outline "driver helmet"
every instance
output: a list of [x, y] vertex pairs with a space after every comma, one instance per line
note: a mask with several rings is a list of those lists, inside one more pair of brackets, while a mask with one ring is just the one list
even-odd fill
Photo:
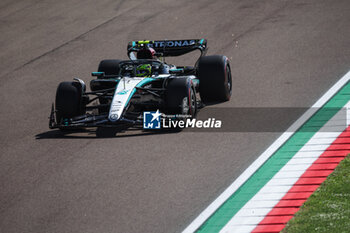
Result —
[[143, 64], [138, 66], [137, 65], [136, 72], [136, 76], [139, 77], [149, 77], [151, 76], [152, 66], [149, 64]]
[[139, 50], [137, 53], [137, 59], [156, 59], [156, 56], [155, 55], [156, 51], [152, 48], [146, 48]]

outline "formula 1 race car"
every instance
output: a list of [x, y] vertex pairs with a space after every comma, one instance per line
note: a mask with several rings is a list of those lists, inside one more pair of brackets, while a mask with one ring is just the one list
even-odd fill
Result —
[[[68, 82], [61, 82], [57, 88], [55, 104], [52, 104], [49, 126], [51, 129], [58, 128], [62, 130], [69, 129], [91, 127], [116, 127], [121, 125], [129, 127], [143, 124], [143, 111], [155, 111], [167, 114], [195, 117], [199, 107], [208, 102], [220, 102], [227, 101], [231, 98], [232, 82], [230, 65], [228, 58], [220, 55], [206, 56], [208, 42], [204, 39], [192, 39], [190, 40], [137, 41], [129, 42], [127, 49], [129, 60], [102, 60], [98, 67], [98, 72], [93, 72], [92, 76], [97, 77], [90, 82], [91, 91], [87, 91], [85, 83], [80, 79]], [[164, 57], [179, 56], [196, 50], [200, 50], [200, 56], [194, 67], [186, 66], [177, 66], [165, 63]]]

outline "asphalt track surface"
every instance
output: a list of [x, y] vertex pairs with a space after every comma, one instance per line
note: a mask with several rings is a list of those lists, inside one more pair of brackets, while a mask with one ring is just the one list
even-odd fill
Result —
[[[231, 59], [233, 78], [233, 95], [231, 101], [223, 103], [217, 107], [309, 107], [333, 84], [349, 70], [350, 58], [349, 42], [350, 34], [350, 2], [346, 0], [307, 0], [187, 1], [160, 0], [154, 1], [79, 1], [1, 0], [0, 5], [0, 129], [0, 232], [9, 233], [16, 232], [180, 232], [282, 133], [246, 132], [213, 133], [209, 132], [189, 132], [158, 134], [150, 134], [136, 130], [119, 133], [114, 137], [97, 137], [94, 131], [63, 135], [58, 131], [48, 131], [48, 116], [58, 83], [78, 76], [89, 83], [91, 71], [96, 71], [99, 60], [109, 58], [126, 58], [127, 41], [143, 39], [169, 39], [208, 38], [209, 54], [224, 54]], [[287, 127], [297, 118], [294, 116], [283, 120]], [[190, 58], [186, 57], [182, 62], [189, 62]]]

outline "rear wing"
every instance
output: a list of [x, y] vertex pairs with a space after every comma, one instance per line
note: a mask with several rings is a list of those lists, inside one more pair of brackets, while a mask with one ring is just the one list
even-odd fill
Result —
[[146, 47], [150, 47], [154, 49], [158, 55], [163, 57], [178, 56], [197, 50], [201, 50], [201, 56], [205, 55], [207, 48], [207, 39], [189, 39], [187, 40], [168, 40], [152, 41], [148, 40], [140, 41], [132, 41], [128, 43], [127, 51], [130, 58], [130, 52], [136, 52]]

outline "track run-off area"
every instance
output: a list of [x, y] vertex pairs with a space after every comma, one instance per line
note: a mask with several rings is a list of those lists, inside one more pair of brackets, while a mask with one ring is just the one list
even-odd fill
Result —
[[335, 168], [339, 162], [345, 158], [350, 152], [349, 138], [350, 110], [350, 70], [284, 133], [248, 167], [246, 171], [235, 181], [203, 212], [186, 228], [183, 232], [261, 232], [280, 232], [306, 200], [319, 186]]

